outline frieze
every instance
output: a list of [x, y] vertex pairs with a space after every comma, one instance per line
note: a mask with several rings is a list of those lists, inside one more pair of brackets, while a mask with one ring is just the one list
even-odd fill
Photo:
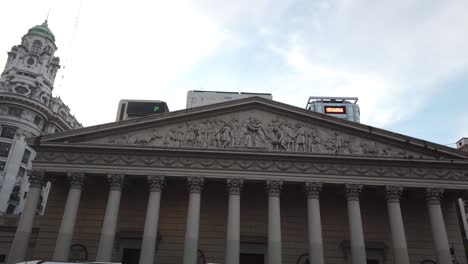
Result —
[[389, 157], [412, 158], [420, 157], [427, 158], [428, 156], [401, 149], [382, 143], [369, 140], [359, 136], [342, 133], [341, 131], [299, 121], [289, 119], [258, 110], [253, 110], [247, 113], [240, 112], [214, 118], [204, 119], [136, 131], [126, 134], [119, 134], [104, 138], [88, 141], [94, 143], [100, 143], [118, 145], [133, 145], [199, 148], [263, 151], [294, 152], [325, 154], [356, 155]]
[[[248, 158], [234, 159], [224, 158], [179, 156], [167, 156], [135, 155], [131, 157], [126, 154], [121, 155], [115, 154], [107, 154], [103, 153], [99, 154], [79, 153], [72, 155], [42, 151], [37, 154], [34, 162], [43, 163], [61, 163], [79, 165], [87, 165], [92, 164], [98, 166], [127, 166], [151, 168], [173, 168], [196, 169], [214, 169], [245, 170], [263, 172], [267, 171], [272, 172], [279, 172], [327, 175], [342, 175], [359, 176], [383, 178], [387, 177], [406, 178], [435, 179], [462, 181], [468, 181], [468, 169], [450, 168], [440, 168], [418, 167], [387, 166], [384, 164], [362, 164], [327, 162], [301, 161], [291, 161], [257, 158]], [[73, 155], [73, 159], [69, 158]]]

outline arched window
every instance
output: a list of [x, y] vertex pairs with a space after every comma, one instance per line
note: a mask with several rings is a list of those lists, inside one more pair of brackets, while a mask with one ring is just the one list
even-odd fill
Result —
[[39, 40], [35, 40], [32, 45], [32, 52], [35, 53], [39, 53], [41, 49], [42, 45], [42, 44]]

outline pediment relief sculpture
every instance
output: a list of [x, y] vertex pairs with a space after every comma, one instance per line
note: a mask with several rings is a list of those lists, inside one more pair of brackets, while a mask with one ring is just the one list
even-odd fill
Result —
[[322, 154], [359, 155], [396, 157], [405, 158], [428, 156], [394, 147], [383, 143], [372, 141], [356, 135], [347, 134], [340, 131], [283, 117], [258, 110], [247, 113], [242, 112], [206, 119], [196, 120], [123, 134], [116, 134], [104, 139], [96, 139], [90, 142], [95, 143], [100, 143], [122, 145], [135, 145], [204, 148], [240, 150], [258, 150], [288, 152], [302, 152]]

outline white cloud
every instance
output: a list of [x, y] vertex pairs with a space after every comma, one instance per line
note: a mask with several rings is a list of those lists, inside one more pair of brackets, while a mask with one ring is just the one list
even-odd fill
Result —
[[[220, 1], [214, 0], [180, 0], [160, 2], [134, 1], [67, 1], [53, 0], [43, 1], [21, 0], [0, 3], [1, 10], [12, 10], [0, 18], [0, 23], [12, 26], [6, 27], [0, 47], [0, 52], [9, 50], [31, 26], [40, 23], [48, 8], [53, 7], [49, 24], [57, 37], [58, 53], [65, 67], [57, 80], [55, 94], [60, 95], [79, 119], [86, 125], [112, 121], [115, 115], [118, 99], [125, 98], [158, 99], [167, 100], [172, 110], [185, 107], [186, 90], [199, 88], [182, 79], [188, 71], [199, 75], [200, 82], [206, 89], [235, 90], [272, 92], [276, 100], [304, 107], [309, 95], [359, 96], [363, 121], [378, 126], [386, 126], [410, 117], [440, 88], [443, 81], [466, 72], [468, 68], [468, 36], [466, 32], [468, 3], [464, 1], [439, 1], [431, 0], [423, 2], [398, 0], [389, 2], [365, 0], [287, 0], [283, 1], [263, 0]], [[197, 67], [208, 58], [225, 55], [225, 51], [238, 55], [252, 47], [262, 54], [265, 63], [281, 61], [277, 69], [265, 76], [261, 65], [250, 74], [257, 78], [245, 78], [225, 72], [212, 73], [216, 69], [209, 65], [197, 72]], [[81, 3], [81, 10], [77, 29], [73, 26]], [[0, 63], [4, 63], [6, 56], [0, 56]]]

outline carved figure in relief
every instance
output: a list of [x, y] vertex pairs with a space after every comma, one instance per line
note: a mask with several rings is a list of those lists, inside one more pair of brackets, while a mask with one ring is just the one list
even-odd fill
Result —
[[379, 154], [379, 150], [377, 146], [376, 142], [362, 142], [361, 145], [361, 149], [362, 147], [363, 154], [368, 155], [377, 155]]
[[314, 129], [307, 129], [308, 150], [309, 152], [316, 153], [321, 151], [320, 147], [321, 141], [317, 134], [317, 131]]
[[308, 151], [307, 140], [307, 133], [305, 129], [302, 125], [298, 123], [296, 126], [297, 130], [296, 131], [296, 145], [297, 149], [295, 151], [307, 152]]
[[227, 148], [231, 147], [232, 139], [233, 139], [232, 135], [231, 128], [229, 125], [225, 124], [221, 129], [220, 134], [221, 134], [220, 141], [220, 147], [223, 148]]
[[200, 122], [198, 125], [198, 130], [199, 134], [198, 135], [197, 142], [199, 142], [199, 147], [206, 147], [207, 129], [207, 127], [205, 123], [204, 122]]
[[173, 129], [170, 129], [165, 139], [164, 143], [165, 145], [174, 146], [180, 146], [180, 142], [178, 136], [178, 134], [175, 128], [171, 128]]
[[187, 131], [184, 141], [184, 145], [191, 146], [196, 146], [197, 144], [197, 136], [198, 132], [196, 126], [192, 124], [186, 123]]
[[237, 119], [233, 119], [231, 122], [231, 131], [232, 138], [231, 147], [236, 147], [239, 145], [240, 137], [240, 129], [239, 122]]
[[158, 139], [163, 138], [158, 134], [157, 130], [153, 130], [152, 133], [151, 133], [147, 135], [138, 135], [131, 139], [129, 138], [128, 140], [132, 141], [132, 144], [142, 145], [146, 145], [151, 144]]
[[252, 148], [263, 147], [267, 146], [266, 145], [266, 136], [265, 131], [264, 131], [260, 121], [252, 117], [251, 117], [245, 121], [243, 127], [241, 128], [242, 134], [241, 145], [244, 146]]
[[272, 144], [274, 150], [287, 150], [287, 146], [285, 142], [285, 136], [282, 130], [281, 125], [282, 127], [282, 122], [276, 119], [275, 118], [270, 126], [271, 128], [271, 136], [268, 137], [270, 140]]
[[342, 153], [344, 148], [344, 140], [342, 134], [337, 131], [334, 132], [335, 138], [335, 144], [336, 152], [338, 153]]

